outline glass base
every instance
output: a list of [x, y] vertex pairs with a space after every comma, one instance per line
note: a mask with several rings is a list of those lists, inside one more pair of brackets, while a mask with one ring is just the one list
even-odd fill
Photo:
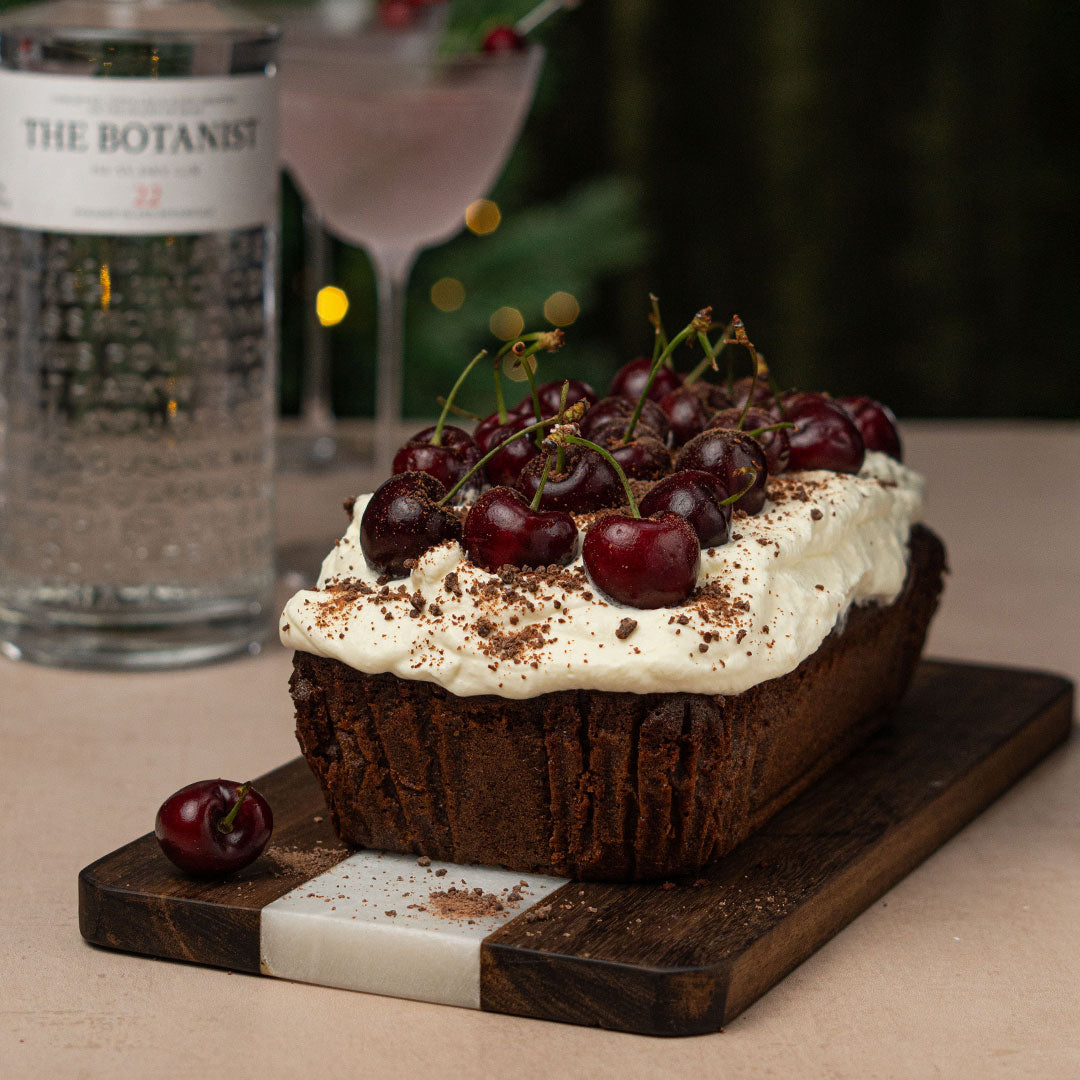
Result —
[[230, 618], [186, 622], [174, 625], [133, 624], [77, 625], [38, 624], [0, 620], [0, 653], [9, 658], [56, 667], [109, 671], [151, 671], [195, 666], [243, 655], [257, 655], [271, 635], [275, 621], [269, 610]]

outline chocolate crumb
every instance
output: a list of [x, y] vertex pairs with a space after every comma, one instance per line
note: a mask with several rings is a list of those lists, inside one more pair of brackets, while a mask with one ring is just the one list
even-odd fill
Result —
[[623, 618], [615, 632], [616, 636], [619, 640], [624, 640], [630, 636], [637, 627], [638, 624], [636, 620], [629, 618]]
[[669, 891], [677, 887], [675, 882], [670, 881], [666, 881], [661, 884], [661, 889], [665, 891]]
[[422, 867], [427, 867], [431, 865], [431, 858], [425, 855], [421, 855], [417, 860], [417, 864]]
[[552, 906], [550, 905], [541, 905], [526, 912], [524, 917], [526, 922], [545, 921], [551, 916]]
[[389, 909], [384, 911], [384, 914], [389, 917], [396, 917], [397, 913], [395, 909]]
[[811, 509], [810, 515], [813, 520], [821, 520], [824, 514], [816, 507]]
[[435, 876], [440, 877], [445, 876], [447, 872], [445, 868], [440, 868], [435, 871]]

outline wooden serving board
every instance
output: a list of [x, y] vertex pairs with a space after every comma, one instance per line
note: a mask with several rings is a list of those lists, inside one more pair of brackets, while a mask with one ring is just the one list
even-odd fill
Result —
[[198, 883], [171, 868], [150, 833], [90, 865], [79, 874], [81, 934], [95, 945], [311, 982], [632, 1032], [673, 1035], [713, 1032], [752, 1003], [967, 823], [1069, 734], [1074, 699], [1069, 681], [1042, 673], [926, 661], [892, 723], [731, 853], [693, 879], [634, 885], [582, 883], [491, 868], [419, 863], [414, 856], [345, 851], [330, 829], [320, 790], [300, 758], [256, 782], [274, 809], [276, 827], [271, 846], [254, 865], [222, 882]]

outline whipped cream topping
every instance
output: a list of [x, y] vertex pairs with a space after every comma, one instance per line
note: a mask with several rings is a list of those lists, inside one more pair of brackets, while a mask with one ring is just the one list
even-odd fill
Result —
[[492, 573], [472, 565], [457, 542], [446, 542], [421, 556], [407, 579], [384, 582], [366, 564], [359, 542], [359, 524], [369, 496], [356, 499], [350, 526], [323, 563], [317, 589], [300, 591], [287, 603], [279, 633], [285, 646], [335, 659], [368, 674], [391, 672], [402, 678], [432, 681], [458, 696], [489, 694], [521, 699], [564, 689], [735, 694], [792, 670], [818, 647], [854, 604], [891, 604], [906, 579], [909, 529], [922, 513], [922, 478], [882, 453], [869, 453], [859, 475], [807, 470], [770, 478], [764, 511], [752, 517], [737, 511], [732, 520], [732, 539], [724, 546], [702, 550], [697, 591], [678, 607], [643, 610], [610, 602], [588, 581], [580, 556], [568, 568]]

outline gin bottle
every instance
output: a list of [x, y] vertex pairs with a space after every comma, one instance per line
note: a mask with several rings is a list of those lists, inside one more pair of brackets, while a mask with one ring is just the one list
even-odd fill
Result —
[[63, 0], [13, 11], [0, 20], [0, 647], [8, 656], [73, 667], [149, 668], [184, 665], [258, 649], [273, 617], [273, 435], [276, 403], [277, 123], [274, 77], [277, 32], [259, 22], [198, 0]]

